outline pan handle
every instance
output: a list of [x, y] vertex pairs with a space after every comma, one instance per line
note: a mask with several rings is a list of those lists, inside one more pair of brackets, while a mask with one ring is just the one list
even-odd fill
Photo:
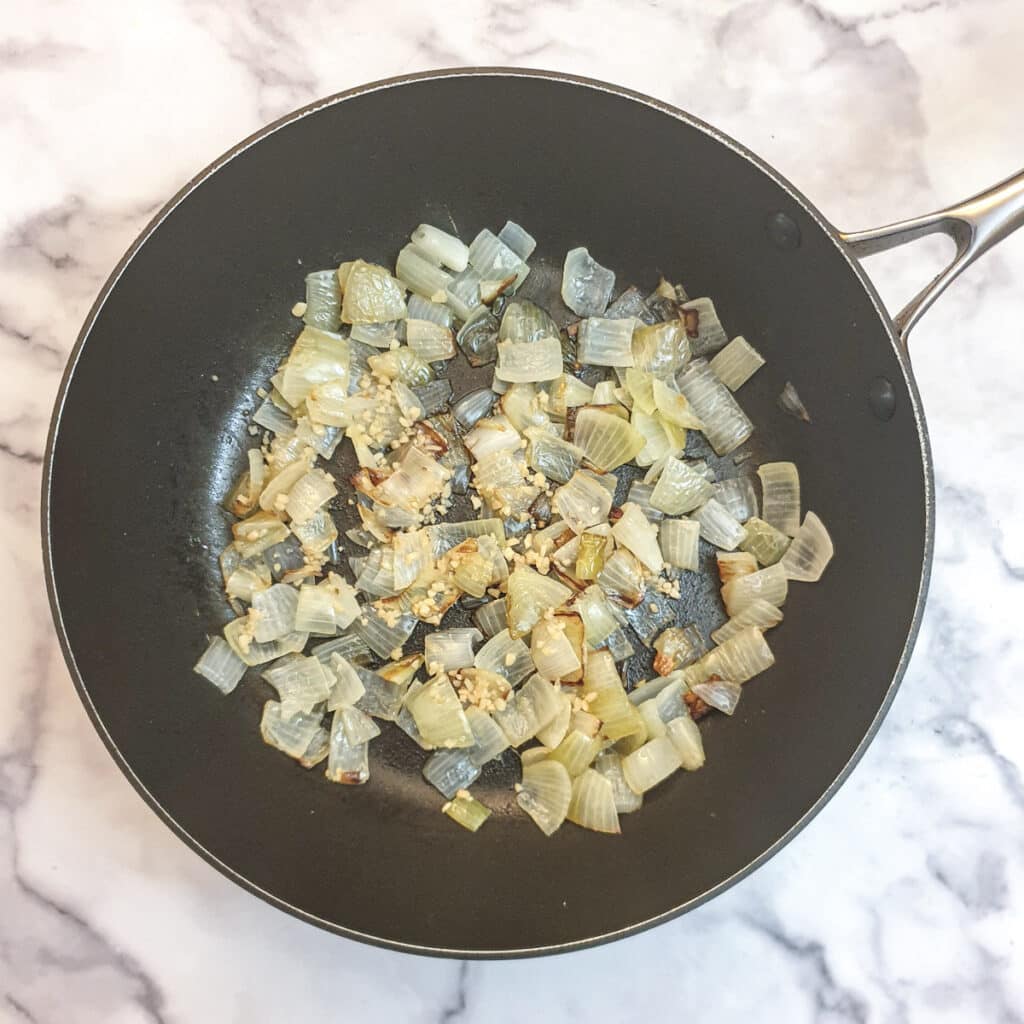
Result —
[[962, 271], [995, 244], [1024, 224], [1024, 169], [989, 189], [950, 207], [916, 218], [865, 231], [838, 234], [854, 256], [859, 258], [885, 251], [934, 233], [944, 233], [956, 243], [956, 254], [950, 265], [925, 286], [893, 319], [901, 343], [905, 349], [910, 331], [933, 302]]

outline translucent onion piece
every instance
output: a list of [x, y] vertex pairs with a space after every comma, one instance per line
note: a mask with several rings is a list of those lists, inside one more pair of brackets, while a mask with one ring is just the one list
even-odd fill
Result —
[[778, 562], [784, 554], [791, 542], [789, 537], [760, 518], [752, 517], [744, 523], [748, 535], [740, 545], [740, 549], [753, 554], [761, 566], [769, 566]]
[[423, 772], [424, 778], [447, 798], [452, 799], [458, 791], [467, 789], [480, 776], [481, 768], [474, 764], [466, 750], [438, 750], [424, 763]]
[[824, 525], [814, 512], [807, 511], [804, 520], [779, 564], [789, 580], [815, 582], [819, 580], [834, 553], [833, 543]]
[[[473, 662], [475, 667], [503, 676], [512, 686], [516, 686], [536, 670], [530, 650], [522, 640], [511, 635], [506, 627], [487, 640], [477, 653]], [[561, 584], [539, 577], [546, 583], [553, 583], [564, 590]], [[516, 572], [533, 572], [527, 569], [520, 569]]]
[[[411, 391], [422, 414], [426, 416], [432, 416], [447, 409], [452, 395], [452, 386], [449, 380], [442, 378], [417, 387]], [[393, 386], [397, 388], [397, 382]]]
[[285, 466], [273, 475], [266, 484], [259, 499], [260, 507], [269, 512], [276, 512], [282, 510], [287, 503], [289, 493], [292, 488], [305, 473], [309, 471], [313, 461], [312, 452]]
[[562, 374], [562, 357], [560, 343], [556, 338], [545, 338], [531, 343], [499, 342], [497, 348], [497, 367], [495, 373], [501, 379], [510, 383], [548, 381], [553, 380]]
[[312, 585], [304, 585], [299, 590], [294, 620], [295, 628], [314, 635], [333, 636], [337, 633], [337, 624], [333, 596], [328, 591]]
[[456, 341], [466, 356], [471, 366], [478, 367], [495, 361], [497, 357], [498, 321], [485, 307], [480, 306], [475, 314], [467, 320], [457, 334]]
[[316, 657], [326, 666], [330, 667], [334, 655], [338, 654], [353, 665], [365, 666], [371, 663], [373, 659], [373, 654], [362, 638], [354, 634], [349, 634], [315, 645], [311, 650], [311, 654]]
[[517, 787], [517, 803], [532, 819], [545, 835], [550, 836], [559, 828], [566, 818], [572, 794], [572, 783], [565, 766], [556, 761], [544, 760], [523, 766], [522, 781]]
[[564, 705], [562, 691], [558, 685], [535, 673], [524, 685], [516, 698], [527, 701], [531, 704], [539, 726], [538, 731], [548, 725], [563, 712]]
[[477, 461], [498, 451], [519, 449], [521, 440], [519, 433], [505, 416], [497, 415], [479, 421], [465, 437], [465, 445]]
[[585, 771], [601, 748], [602, 742], [598, 736], [588, 736], [577, 728], [571, 728], [564, 739], [548, 756], [548, 760], [562, 763], [571, 776], [576, 776]]
[[[472, 731], [455, 690], [446, 676], [439, 676], [426, 684], [407, 705], [425, 741], [437, 747], [468, 747], [474, 743]], [[464, 783], [454, 788], [463, 788], [469, 783]]]
[[[408, 735], [422, 750], [434, 750], [432, 745], [423, 740], [415, 721], [407, 706], [403, 705], [395, 719], [396, 726]], [[411, 684], [406, 695], [406, 702], [413, 700], [418, 692], [423, 688], [424, 683], [417, 681]]]
[[688, 771], [693, 771], [702, 767], [705, 761], [705, 756], [700, 731], [695, 722], [689, 716], [681, 716], [670, 721], [667, 725], [667, 739], [673, 748], [681, 766]]
[[303, 552], [310, 553], [321, 553], [327, 550], [337, 540], [338, 534], [337, 528], [329, 512], [323, 508], [302, 523], [291, 523], [290, 528], [302, 547]]
[[620, 740], [643, 730], [643, 723], [636, 709], [629, 699], [621, 685], [603, 687], [597, 691], [595, 699], [589, 703], [589, 711], [601, 720], [601, 734], [608, 739], [614, 741]]
[[594, 316], [581, 321], [577, 338], [578, 362], [591, 366], [632, 367], [634, 362], [632, 353], [631, 342], [635, 321], [631, 319], [610, 319]]
[[456, 272], [460, 272], [466, 268], [469, 258], [469, 249], [460, 239], [431, 225], [421, 224], [411, 234], [411, 241], [430, 258], [439, 264], [448, 267]]
[[369, 357], [368, 363], [374, 373], [384, 376], [389, 380], [400, 380], [410, 387], [420, 386], [432, 379], [434, 375], [429, 365], [407, 346], [401, 346]]
[[717, 644], [721, 645], [746, 628], [753, 626], [763, 631], [780, 623], [784, 615], [779, 609], [762, 598], [755, 598], [744, 606], [722, 626], [711, 633], [711, 639]]
[[665, 564], [658, 542], [658, 526], [647, 518], [638, 505], [628, 502], [621, 507], [622, 514], [611, 530], [616, 542], [630, 551], [652, 572], [659, 573]]
[[653, 699], [668, 686], [681, 679], [681, 673], [674, 673], [670, 676], [659, 677], [637, 685], [628, 695], [631, 702], [640, 707], [645, 702]]
[[[666, 735], [665, 723], [659, 712], [657, 701], [650, 699], [637, 705], [637, 709], [644, 726], [646, 736], [648, 741]], [[633, 752], [640, 747], [635, 747], [627, 751], [621, 751], [624, 756]]]
[[470, 760], [479, 767], [500, 756], [509, 746], [508, 739], [495, 721], [487, 713], [476, 707], [469, 706], [465, 713], [474, 737], [474, 746], [467, 750]]
[[442, 361], [453, 358], [456, 354], [454, 337], [451, 329], [426, 320], [407, 320], [405, 326], [407, 345], [417, 356], [426, 362]]
[[742, 690], [741, 685], [726, 681], [711, 681], [695, 684], [692, 688], [693, 693], [711, 707], [727, 715], [733, 714], [741, 696]]
[[711, 299], [706, 297], [685, 301], [682, 306], [681, 317], [685, 323], [694, 356], [705, 356], [722, 348], [728, 342], [728, 336], [720, 322]]
[[578, 534], [591, 527], [606, 521], [612, 505], [612, 497], [604, 487], [592, 477], [584, 473], [577, 471], [567, 483], [556, 489], [553, 501], [556, 509], [568, 527]]
[[358, 666], [353, 666], [364, 688], [364, 694], [356, 701], [356, 706], [369, 715], [389, 721], [395, 721], [402, 706], [407, 690], [406, 684], [392, 682], [377, 673]]
[[800, 397], [795, 387], [791, 382], [787, 381], [778, 398], [779, 407], [790, 415], [807, 423], [811, 423], [811, 418], [807, 409]]
[[335, 711], [331, 727], [328, 761], [325, 774], [329, 781], [349, 785], [358, 785], [369, 780], [368, 743], [354, 745], [350, 743], [344, 726], [343, 712]]
[[559, 745], [565, 737], [569, 729], [572, 715], [572, 701], [568, 694], [555, 689], [555, 697], [558, 703], [557, 710], [550, 720], [537, 731], [536, 737], [548, 750], [553, 749]]
[[425, 529], [431, 541], [433, 555], [436, 559], [466, 539], [480, 537], [486, 535], [492, 536], [503, 546], [506, 539], [502, 520], [495, 518], [458, 522], [447, 522], [429, 526]]
[[520, 764], [524, 767], [538, 763], [546, 759], [551, 749], [545, 745], [540, 745], [528, 748], [519, 752]]
[[545, 478], [562, 484], [567, 483], [578, 468], [583, 458], [583, 452], [576, 445], [543, 431], [533, 428], [527, 432], [529, 443], [527, 458], [529, 465], [535, 470], [544, 474]]
[[582, 827], [595, 831], [619, 835], [620, 830], [614, 792], [611, 782], [605, 777], [593, 769], [589, 769], [574, 779], [567, 816], [569, 820]]
[[643, 801], [642, 795], [635, 793], [626, 782], [622, 767], [622, 756], [614, 750], [605, 750], [598, 755], [594, 763], [594, 770], [604, 777], [611, 785], [615, 809], [620, 814], [633, 812], [641, 808]]
[[296, 629], [295, 622], [298, 599], [298, 594], [295, 588], [286, 584], [277, 584], [254, 594], [252, 603], [253, 611], [252, 619], [255, 624], [254, 639], [259, 643], [267, 643], [280, 639]]
[[[657, 737], [650, 740], [637, 750], [623, 758], [622, 765], [624, 777], [628, 785], [635, 793], [642, 794], [650, 790], [679, 769], [681, 761], [674, 744], [668, 737]], [[673, 728], [669, 722], [668, 729]]]
[[395, 649], [400, 649], [411, 634], [416, 622], [415, 616], [402, 614], [392, 625], [372, 608], [367, 608], [352, 622], [352, 629], [362, 638], [369, 648], [381, 658], [389, 658]]
[[488, 638], [492, 637], [503, 630], [507, 629], [506, 600], [502, 598], [490, 602], [476, 609], [472, 616], [474, 623], [484, 636]]
[[636, 504], [650, 521], [660, 523], [664, 518], [664, 513], [651, 505], [650, 500], [655, 484], [647, 484], [640, 480], [634, 480], [631, 484], [627, 496], [627, 501]]
[[292, 406], [298, 406], [304, 401], [315, 385], [337, 380], [348, 381], [351, 358], [350, 343], [339, 335], [307, 326], [303, 330], [294, 344], [280, 376], [280, 391], [285, 400]]
[[232, 693], [248, 667], [234, 652], [223, 637], [215, 636], [210, 641], [208, 646], [192, 670], [205, 678], [225, 694]]
[[287, 513], [294, 521], [303, 522], [315, 515], [318, 509], [337, 494], [337, 489], [331, 476], [320, 470], [309, 470], [290, 489], [286, 506]]
[[[395, 555], [393, 549], [382, 547], [372, 550], [367, 558], [359, 560], [359, 567], [356, 580], [356, 588], [363, 593], [379, 597], [393, 596], [400, 588], [395, 585]], [[350, 559], [353, 571], [356, 574], [355, 559]]]
[[645, 585], [641, 565], [635, 556], [626, 550], [618, 549], [608, 558], [596, 581], [607, 596], [616, 598], [627, 607], [635, 607], [643, 597]]
[[261, 736], [264, 742], [297, 760], [303, 757], [320, 730], [322, 716], [318, 714], [308, 714], [300, 711], [290, 716], [283, 715], [282, 705], [275, 701], [267, 701], [264, 706], [260, 727]]
[[267, 642], [259, 642], [253, 639], [254, 622], [249, 615], [237, 618], [225, 626], [223, 631], [225, 639], [237, 656], [249, 666], [253, 666], [266, 663], [289, 653], [301, 651], [308, 639], [308, 634], [298, 631], [291, 632], [273, 641]]
[[745, 528], [718, 502], [712, 497], [692, 516], [700, 525], [700, 535], [710, 543], [724, 550], [734, 550], [746, 536]]
[[392, 541], [393, 548], [392, 569], [394, 588], [399, 591], [411, 585], [432, 562], [432, 551], [429, 537], [423, 529], [405, 533], [396, 533]]
[[339, 653], [331, 653], [329, 662], [330, 670], [334, 680], [327, 701], [327, 708], [330, 712], [340, 708], [354, 706], [366, 693], [365, 687], [360, 677], [350, 662]]
[[593, 401], [593, 388], [577, 378], [569, 374], [564, 374], [562, 378], [565, 388], [564, 400], [567, 408], [573, 408], [585, 405]]
[[605, 312], [605, 316], [609, 318], [622, 318], [633, 317], [645, 324], [651, 324], [656, 322], [656, 318], [644, 300], [642, 294], [636, 286], [631, 285], [622, 292], [611, 304]]
[[[354, 588], [336, 573], [330, 572], [327, 580], [321, 582], [320, 587], [327, 590], [331, 593], [335, 608], [335, 616], [338, 627], [344, 629], [351, 625], [361, 612]], [[340, 648], [336, 648], [348, 656], [348, 651]], [[354, 642], [356, 638], [350, 638], [350, 642]]]
[[442, 494], [451, 477], [451, 472], [415, 445], [409, 445], [392, 474], [376, 489], [375, 498], [383, 504], [399, 506], [411, 510], [418, 510]]
[[734, 579], [722, 588], [722, 598], [729, 616], [736, 616], [746, 607], [754, 601], [760, 599], [777, 608], [781, 607], [785, 602], [788, 590], [787, 575], [783, 566], [779, 563], [756, 572]]
[[693, 411], [703, 424], [703, 431], [709, 442], [718, 455], [727, 455], [748, 439], [753, 432], [753, 425], [729, 391], [711, 371], [706, 361], [698, 359], [687, 365], [678, 378], [679, 389], [688, 400]]
[[709, 363], [711, 371], [733, 392], [743, 385], [753, 374], [765, 364], [765, 360], [742, 336], [738, 336], [726, 345]]
[[763, 501], [762, 519], [783, 533], [791, 537], [795, 536], [800, 526], [800, 490], [799, 475], [796, 465], [791, 462], [762, 463], [757, 470], [762, 485]]
[[467, 830], [475, 834], [491, 815], [491, 810], [463, 789], [456, 793], [454, 798], [443, 805], [442, 810], [447, 816]]
[[452, 412], [459, 425], [468, 430], [475, 426], [478, 422], [489, 414], [498, 396], [492, 390], [484, 388], [470, 393], [457, 400], [452, 407]]
[[532, 701], [527, 694], [518, 693], [509, 701], [504, 709], [494, 711], [492, 716], [506, 736], [511, 746], [517, 747], [535, 736], [540, 726]]
[[569, 250], [565, 257], [561, 290], [561, 296], [567, 307], [581, 317], [601, 315], [608, 305], [615, 285], [615, 276], [613, 272], [597, 263], [585, 247]]
[[[577, 537], [574, 542], [578, 549], [576, 553], [574, 568], [574, 573], [577, 579], [584, 580], [594, 580], [603, 567], [608, 544], [607, 539], [604, 535], [593, 532], [585, 532]], [[570, 546], [566, 544], [560, 551]]]
[[645, 445], [635, 456], [636, 465], [643, 467], [658, 463], [662, 465], [668, 456], [677, 454], [681, 449], [669, 435], [659, 417], [655, 415], [649, 415], [634, 408], [631, 415], [631, 425], [644, 439]]
[[741, 523], [745, 523], [747, 519], [757, 515], [759, 509], [756, 489], [752, 480], [749, 476], [742, 476], [718, 481], [713, 484], [713, 497], [729, 511], [731, 515]]
[[663, 556], [666, 563], [681, 569], [696, 571], [699, 567], [699, 548], [700, 524], [692, 520], [667, 520], [662, 522], [659, 532], [659, 539]]
[[356, 746], [366, 743], [380, 735], [381, 731], [376, 722], [362, 711], [355, 707], [342, 707], [338, 711], [349, 744]]
[[264, 400], [252, 417], [253, 423], [276, 434], [286, 436], [294, 431], [295, 423], [291, 416], [276, 407], [269, 398]]
[[712, 650], [699, 661], [683, 670], [685, 680], [689, 686], [706, 681], [713, 675], [735, 683], [742, 684], [773, 665], [774, 657], [760, 629], [748, 628], [740, 632], [718, 647]]
[[679, 370], [690, 359], [690, 346], [683, 323], [677, 319], [670, 322], [639, 327], [634, 331], [632, 341], [632, 352], [635, 367], [664, 380], [673, 379]]
[[433, 632], [426, 636], [424, 642], [424, 657], [428, 672], [433, 675], [443, 671], [447, 672], [474, 665], [473, 644], [481, 641], [484, 637], [478, 629], [470, 627], [462, 627]]
[[417, 246], [411, 244], [406, 246], [400, 251], [396, 264], [396, 277], [411, 291], [433, 302], [438, 301], [438, 297], [443, 297], [452, 280], [452, 276], [433, 263]]
[[550, 315], [546, 311], [530, 301], [519, 299], [515, 299], [508, 303], [502, 316], [499, 331], [499, 340], [520, 343], [532, 343], [543, 339], [558, 338], [559, 334], [558, 329]]
[[652, 393], [658, 415], [666, 425], [674, 425], [678, 427], [690, 429], [703, 429], [703, 424], [694, 412], [685, 396], [681, 394], [662, 380], [655, 378], [652, 384]]
[[599, 586], [594, 585], [589, 587], [577, 597], [573, 607], [583, 621], [586, 641], [591, 647], [599, 647], [612, 632], [619, 628], [619, 624], [609, 605], [604, 592]]
[[544, 618], [537, 623], [532, 632], [530, 653], [537, 671], [546, 680], [559, 680], [572, 675], [580, 670], [581, 663], [571, 643], [565, 633], [565, 628], [553, 619]]
[[696, 662], [706, 652], [706, 645], [698, 629], [693, 624], [683, 627], [672, 627], [663, 631], [658, 637], [654, 644], [658, 656], [654, 660], [654, 668], [659, 675], [667, 676], [679, 669]]
[[486, 280], [500, 280], [512, 275], [518, 275], [523, 268], [523, 261], [513, 250], [488, 229], [482, 229], [474, 239], [469, 248], [469, 264]]
[[536, 247], [536, 241], [528, 232], [515, 222], [507, 221], [497, 236], [498, 240], [514, 252], [524, 262], [529, 259]]
[[626, 608], [624, 614], [628, 622], [645, 646], [650, 646], [656, 636], [676, 619], [676, 611], [669, 599], [652, 589], [647, 591], [643, 599], [632, 608]]
[[390, 321], [384, 323], [354, 325], [349, 333], [351, 339], [378, 349], [389, 349], [398, 339], [398, 321]]
[[717, 552], [716, 556], [719, 578], [723, 586], [740, 577], [752, 574], [758, 571], [757, 560], [747, 552]]
[[406, 309], [403, 287], [385, 268], [358, 260], [352, 266], [345, 285], [341, 314], [342, 321], [349, 324], [375, 324], [406, 318]]
[[679, 515], [696, 509], [708, 501], [713, 495], [713, 486], [702, 476], [681, 460], [669, 456], [665, 462], [663, 469], [651, 494], [651, 505], [668, 515]]
[[586, 407], [577, 415], [574, 432], [573, 441], [583, 452], [588, 461], [599, 471], [608, 472], [633, 459], [646, 445], [645, 438], [626, 421], [618, 416], [595, 407]]
[[447, 327], [451, 327], [453, 318], [452, 311], [444, 304], [431, 301], [414, 292], [407, 301], [408, 319], [426, 320]]

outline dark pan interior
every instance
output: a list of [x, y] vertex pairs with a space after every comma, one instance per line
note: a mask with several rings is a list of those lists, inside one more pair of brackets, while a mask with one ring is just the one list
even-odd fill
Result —
[[[403, 948], [501, 954], [584, 943], [639, 927], [693, 904], [756, 861], [800, 822], [843, 771], [887, 700], [914, 620], [926, 551], [926, 476], [911, 398], [887, 331], [864, 287], [830, 237], [784, 188], [751, 161], [697, 126], [631, 97], [554, 78], [492, 74], [416, 80], [332, 103], [288, 123], [238, 153], [184, 197], [140, 246], [104, 300], [70, 375], [53, 443], [47, 513], [55, 611], [84, 698], [120, 762], [175, 829], [239, 881], [286, 908], [330, 928]], [[439, 813], [440, 798], [418, 776], [422, 755], [398, 734], [371, 747], [372, 780], [363, 788], [338, 787], [262, 745], [256, 728], [266, 689], [254, 678], [225, 700], [190, 671], [208, 632], [228, 619], [215, 560], [228, 528], [218, 503], [243, 463], [254, 388], [268, 378], [298, 330], [289, 312], [307, 271], [359, 256], [390, 263], [412, 227], [424, 220], [450, 227], [449, 216], [465, 238], [512, 217], [537, 235], [540, 255], [557, 265], [568, 248], [583, 243], [628, 281], [652, 287], [660, 272], [714, 298], [727, 331], [744, 334], [768, 360], [740, 397], [757, 426], [758, 457], [793, 459], [801, 467], [804, 501], [831, 527], [838, 555], [819, 586], [793, 585], [784, 624], [769, 635], [778, 665], [748, 686], [735, 718], [706, 722], [707, 767], [659, 787], [614, 839], [567, 826], [549, 840], [513, 809], [506, 774], [495, 770], [482, 790], [500, 809], [478, 835], [465, 834]], [[780, 413], [774, 401], [787, 378], [796, 384], [814, 419], [810, 426]], [[886, 422], [872, 414], [866, 392], [880, 375], [896, 387], [896, 413]], [[766, 230], [766, 218], [781, 209], [800, 227], [799, 248], [778, 248]]]

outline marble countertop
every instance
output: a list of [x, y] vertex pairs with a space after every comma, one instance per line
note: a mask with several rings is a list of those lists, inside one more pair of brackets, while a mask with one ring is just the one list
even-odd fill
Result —
[[[367, 80], [439, 66], [486, 63], [554, 68], [612, 80], [682, 106], [733, 135], [775, 164], [841, 227], [859, 228], [915, 214], [984, 187], [1019, 167], [1024, 11], [1016, 0], [753, 0], [747, 3], [463, 0], [446, 4], [164, 0], [132, 5], [46, 1], [0, 11], [0, 369], [0, 502], [5, 572], [0, 598], [5, 646], [0, 723], [0, 1021], [47, 1024], [302, 1020], [513, 1022], [541, 1013], [546, 1021], [683, 1017], [719, 1021], [1021, 1021], [1024, 1017], [1024, 658], [1019, 609], [1024, 596], [1024, 430], [1019, 417], [1024, 406], [1024, 232], [968, 270], [917, 330], [912, 353], [931, 427], [937, 476], [938, 532], [931, 592], [916, 652], [888, 720], [850, 780], [810, 827], [755, 875], [687, 917], [612, 946], [542, 961], [459, 964], [385, 952], [319, 932], [250, 897], [192, 853], [149, 811], [106, 754], [74, 693], [52, 631], [42, 578], [37, 522], [40, 467], [53, 394], [81, 321], [117, 258], [164, 200], [227, 146], [298, 105]], [[922, 245], [868, 264], [887, 300], [896, 305], [936, 271], [945, 249]]]

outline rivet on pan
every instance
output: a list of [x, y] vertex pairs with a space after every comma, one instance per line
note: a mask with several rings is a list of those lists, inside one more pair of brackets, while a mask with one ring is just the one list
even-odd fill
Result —
[[880, 376], [873, 379], [868, 390], [868, 404], [875, 416], [884, 421], [890, 420], [894, 413], [896, 405], [896, 391], [891, 382], [886, 377]]
[[767, 216], [765, 223], [765, 230], [771, 242], [778, 248], [782, 250], [793, 250], [799, 247], [801, 243], [801, 232], [795, 221], [783, 211], [775, 211]]

